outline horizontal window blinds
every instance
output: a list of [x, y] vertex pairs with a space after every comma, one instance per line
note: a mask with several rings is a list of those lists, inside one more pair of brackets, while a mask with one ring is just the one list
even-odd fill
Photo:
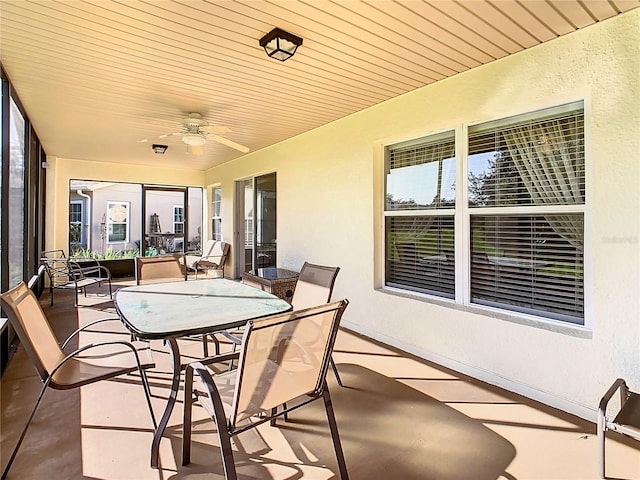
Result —
[[437, 140], [431, 139], [418, 144], [413, 143], [389, 147], [387, 153], [386, 200], [386, 210], [407, 210], [452, 208], [455, 204], [455, 137], [453, 132], [436, 136]]
[[[582, 324], [584, 316], [584, 290], [582, 245], [583, 223], [581, 214], [563, 215], [561, 219], [537, 215], [471, 215], [471, 299], [475, 303], [499, 307], [521, 312]], [[551, 223], [562, 220], [573, 227], [561, 235]]]
[[434, 294], [454, 299], [455, 276], [454, 239], [454, 216], [402, 216], [400, 217], [387, 217], [386, 222], [387, 245], [386, 258], [386, 281], [387, 285], [424, 293]]

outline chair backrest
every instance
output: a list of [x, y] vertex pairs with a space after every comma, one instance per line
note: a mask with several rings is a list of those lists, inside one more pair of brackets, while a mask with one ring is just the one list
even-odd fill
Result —
[[230, 245], [223, 241], [216, 241], [213, 247], [209, 256], [214, 258], [218, 258], [219, 260], [217, 263], [220, 268], [224, 267], [224, 265], [230, 249]]
[[341, 268], [316, 265], [305, 262], [300, 272], [292, 300], [292, 304], [294, 311], [329, 302], [338, 272]]
[[51, 285], [56, 286], [63, 284], [65, 284], [74, 278], [72, 268], [71, 261], [65, 257], [63, 251], [59, 250], [63, 254], [59, 256], [41, 257], [41, 264], [44, 266]]
[[58, 344], [57, 339], [36, 297], [23, 281], [12, 289], [0, 295], [0, 303], [17, 335], [43, 381], [47, 378], [49, 374], [65, 356]]
[[60, 249], [56, 249], [54, 250], [46, 250], [42, 252], [42, 260], [49, 259], [65, 259], [66, 257], [64, 250]]
[[333, 346], [342, 314], [348, 304], [347, 299], [337, 302], [316, 306], [306, 309], [249, 321], [244, 333], [236, 380], [236, 386], [229, 423], [232, 431], [237, 423], [261, 412], [270, 412], [271, 409], [303, 395], [321, 395], [325, 384], [325, 378]]
[[175, 281], [186, 280], [186, 272], [180, 262], [178, 257], [174, 256], [158, 256], [154, 257], [135, 257], [136, 273], [136, 282], [138, 285], [145, 284], [157, 283]]
[[207, 256], [214, 255], [213, 250], [217, 242], [218, 241], [212, 240], [207, 240], [203, 246], [202, 247], [202, 256]]

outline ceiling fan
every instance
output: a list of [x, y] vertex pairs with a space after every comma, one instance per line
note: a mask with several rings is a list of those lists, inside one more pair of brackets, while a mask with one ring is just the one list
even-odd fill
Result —
[[232, 131], [229, 128], [224, 126], [210, 125], [205, 121], [199, 113], [190, 113], [187, 117], [180, 122], [180, 131], [162, 135], [159, 138], [164, 138], [175, 135], [181, 136], [181, 139], [189, 148], [190, 153], [201, 156], [204, 152], [204, 146], [207, 140], [212, 140], [247, 154], [250, 149], [247, 147], [232, 141], [220, 135]]

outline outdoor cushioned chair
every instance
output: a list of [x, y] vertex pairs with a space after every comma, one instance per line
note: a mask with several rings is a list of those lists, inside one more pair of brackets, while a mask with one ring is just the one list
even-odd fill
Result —
[[[613, 430], [636, 440], [640, 440], [640, 393], [635, 393], [630, 391], [624, 379], [619, 378], [612, 385], [600, 401], [598, 413], [597, 433], [600, 453], [600, 460], [599, 465], [601, 478], [606, 478], [605, 469], [605, 434], [607, 430]], [[606, 417], [607, 405], [616, 392], [619, 392], [620, 398], [620, 409], [613, 419]]]
[[[301, 270], [297, 281], [292, 300], [293, 311], [306, 308], [311, 306], [329, 302], [331, 297], [336, 278], [340, 268], [312, 264], [305, 261]], [[338, 383], [342, 388], [343, 385], [333, 358], [331, 358], [331, 366]]]
[[112, 299], [111, 273], [107, 268], [97, 263], [94, 265], [83, 267], [78, 263], [67, 258], [62, 250], [52, 250], [43, 252], [41, 263], [45, 268], [49, 281], [50, 299], [51, 305], [53, 305], [55, 289], [73, 289], [75, 292], [75, 306], [78, 306], [78, 292], [82, 291], [86, 298], [86, 288], [91, 285], [101, 285], [106, 281], [109, 287], [109, 295]]
[[203, 247], [201, 255], [195, 255], [187, 252], [183, 257], [182, 262], [188, 270], [195, 272], [196, 279], [199, 271], [204, 271], [208, 273], [209, 270], [214, 270], [224, 278], [224, 266], [229, 253], [230, 245], [223, 241], [208, 240]]
[[22, 430], [17, 443], [2, 474], [2, 479], [5, 479], [20, 447], [38, 406], [47, 388], [66, 390], [76, 388], [136, 371], [140, 374], [144, 391], [154, 427], [157, 427], [151, 403], [149, 387], [144, 370], [156, 366], [153, 362], [147, 345], [135, 345], [129, 342], [118, 340], [109, 340], [87, 345], [67, 354], [59, 345], [39, 302], [31, 290], [22, 281], [18, 286], [0, 295], [0, 303], [26, 352], [32, 361], [43, 383], [42, 388]]
[[[324, 401], [341, 479], [349, 479], [326, 379], [328, 365], [341, 317], [348, 304], [347, 299], [337, 302], [249, 321], [245, 329], [240, 350], [188, 364], [185, 374], [185, 400], [184, 404], [182, 465], [190, 464], [190, 454], [193, 404], [197, 399], [216, 423], [226, 480], [237, 480], [231, 442], [232, 437], [268, 421], [275, 426], [275, 417], [319, 399]], [[205, 365], [233, 359], [238, 359], [238, 369], [214, 375]], [[287, 403], [294, 406], [278, 412], [277, 407]], [[194, 389], [194, 373], [202, 384]]]

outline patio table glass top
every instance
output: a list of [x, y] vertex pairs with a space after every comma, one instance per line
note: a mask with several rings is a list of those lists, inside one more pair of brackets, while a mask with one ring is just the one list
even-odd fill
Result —
[[202, 279], [189, 281], [152, 284], [121, 288], [115, 295], [114, 300], [117, 311], [128, 328], [140, 338], [147, 339], [163, 339], [188, 335], [201, 334], [242, 326], [249, 320], [290, 310], [291, 305], [269, 293], [235, 281], [224, 279]]

